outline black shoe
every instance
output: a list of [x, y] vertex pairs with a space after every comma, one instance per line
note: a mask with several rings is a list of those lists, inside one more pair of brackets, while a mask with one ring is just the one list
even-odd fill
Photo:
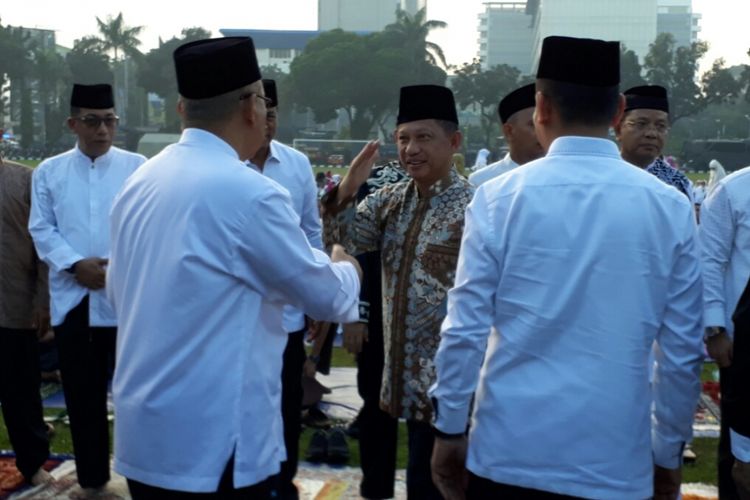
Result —
[[344, 464], [348, 462], [349, 458], [349, 447], [346, 439], [346, 435], [342, 429], [337, 428], [330, 431], [328, 438], [327, 448], [328, 454], [327, 462], [331, 464]]
[[306, 457], [309, 462], [322, 462], [326, 460], [328, 451], [328, 439], [324, 430], [316, 430], [313, 434], [310, 439]]

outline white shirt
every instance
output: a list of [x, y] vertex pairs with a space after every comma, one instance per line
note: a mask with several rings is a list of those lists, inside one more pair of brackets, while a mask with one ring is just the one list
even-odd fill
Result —
[[[250, 166], [263, 175], [274, 180], [288, 191], [295, 211], [300, 218], [301, 227], [312, 247], [323, 251], [321, 220], [318, 204], [317, 189], [311, 165], [308, 158], [302, 153], [273, 139], [270, 144], [270, 151], [262, 170], [251, 162], [247, 162]], [[288, 332], [294, 332], [304, 328], [305, 324], [304, 312], [291, 306], [284, 306], [284, 329]]]
[[78, 305], [85, 296], [89, 294], [89, 324], [95, 327], [109, 327], [117, 325], [116, 316], [103, 290], [91, 290], [78, 284], [72, 273], [65, 271], [79, 260], [92, 257], [105, 258], [109, 257], [109, 213], [113, 199], [127, 178], [146, 160], [144, 156], [111, 147], [108, 152], [93, 161], [76, 147], [71, 150], [42, 162], [34, 171], [32, 181], [32, 200], [29, 224], [29, 229], [39, 256], [49, 267], [49, 279], [52, 326], [58, 326], [63, 322], [68, 312]]
[[[438, 378], [430, 393], [438, 400], [437, 428], [453, 434], [465, 430], [472, 394], [477, 390], [466, 464], [471, 471], [493, 481], [588, 498], [651, 498], [653, 463], [675, 469], [681, 462], [682, 446], [691, 436], [694, 411], [699, 393], [702, 346], [700, 309], [701, 280], [693, 210], [685, 196], [647, 173], [621, 160], [615, 143], [600, 138], [562, 137], [553, 142], [547, 156], [479, 187], [467, 212], [455, 286], [449, 293], [447, 315], [436, 360]], [[658, 343], [656, 381], [649, 389], [649, 356], [654, 340]]]
[[[744, 289], [750, 278], [750, 167], [746, 167], [720, 180], [702, 204], [700, 232], [703, 264], [704, 286], [704, 322], [706, 326], [724, 326], [732, 336], [734, 327], [731, 319]], [[732, 431], [731, 436], [732, 450], [734, 455], [744, 461], [750, 461], [750, 439]]]
[[468, 179], [473, 185], [478, 186], [491, 179], [497, 177], [518, 167], [519, 166], [511, 157], [509, 152], [503, 159], [489, 165], [471, 174]]
[[347, 323], [358, 320], [359, 283], [355, 269], [348, 263], [332, 264], [325, 254], [310, 247], [288, 195], [277, 184], [247, 167], [227, 143], [207, 131], [187, 128], [178, 143], [167, 147], [129, 179], [112, 207], [112, 251], [106, 288], [120, 319], [117, 343], [117, 365], [113, 386], [115, 409], [115, 470], [126, 477], [158, 487], [195, 492], [215, 491], [226, 463], [234, 450], [234, 486], [250, 486], [276, 473], [285, 456], [280, 406], [282, 354], [288, 339], [282, 328], [283, 304], [293, 304], [317, 319]]

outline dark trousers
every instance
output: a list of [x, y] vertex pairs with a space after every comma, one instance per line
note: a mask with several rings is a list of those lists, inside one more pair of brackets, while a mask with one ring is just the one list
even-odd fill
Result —
[[722, 417], [720, 424], [720, 435], [717, 464], [718, 466], [718, 480], [719, 498], [722, 500], [738, 500], [739, 498], [735, 483], [732, 477], [732, 469], [735, 460], [731, 451], [730, 432], [730, 427], [726, 417], [728, 413], [726, 403], [731, 397], [732, 389], [732, 381], [730, 369], [722, 368], [720, 371], [720, 386], [721, 396], [720, 409]]
[[394, 494], [398, 421], [380, 409], [380, 394], [384, 361], [384, 352], [382, 328], [382, 321], [378, 310], [371, 316], [368, 328], [368, 341], [363, 344], [362, 350], [357, 357], [358, 370], [357, 375], [358, 391], [364, 402], [358, 417], [360, 461], [363, 475], [360, 487], [360, 495], [369, 499], [393, 498]]
[[283, 355], [281, 408], [284, 428], [284, 437], [287, 459], [281, 463], [280, 480], [280, 499], [298, 499], [298, 491], [293, 482], [298, 466], [299, 443], [301, 430], [301, 418], [303, 391], [301, 381], [305, 356], [304, 341], [305, 329], [289, 334], [287, 344]]
[[27, 481], [31, 478], [47, 459], [49, 454], [49, 446], [46, 427], [43, 420], [42, 404], [40, 394], [39, 348], [35, 331], [0, 328], [0, 402], [10, 441], [16, 455], [16, 466]]
[[434, 484], [431, 475], [431, 459], [434, 441], [434, 431], [431, 424], [407, 419], [408, 441], [408, 461], [406, 474], [407, 490], [407, 497], [411, 500], [439, 500], [443, 498]]
[[78, 481], [81, 487], [100, 487], [110, 480], [110, 473], [109, 425], [107, 419], [107, 393], [110, 374], [114, 361], [116, 337], [116, 328], [89, 327], [88, 296], [81, 303], [69, 312], [61, 325], [54, 328], [59, 357], [66, 406], [69, 417]]
[[234, 461], [232, 457], [229, 461], [222, 475], [217, 491], [212, 493], [191, 493], [182, 491], [170, 490], [147, 485], [131, 479], [126, 480], [133, 500], [186, 500], [197, 499], [236, 500], [264, 500], [275, 498], [272, 493], [274, 491], [273, 484], [277, 477], [273, 477], [251, 486], [235, 489], [233, 485], [233, 471]]
[[497, 483], [483, 477], [474, 474], [469, 472], [469, 483], [466, 496], [467, 500], [501, 500], [505, 499], [512, 500], [573, 500], [581, 497], [569, 496], [538, 490]]

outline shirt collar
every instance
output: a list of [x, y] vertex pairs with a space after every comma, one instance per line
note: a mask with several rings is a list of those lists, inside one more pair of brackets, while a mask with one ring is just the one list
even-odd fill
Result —
[[548, 157], [556, 155], [584, 155], [607, 156], [620, 159], [620, 153], [615, 143], [608, 139], [592, 137], [570, 136], [562, 136], [554, 140], [549, 149], [546, 156]]
[[448, 174], [429, 187], [429, 188], [424, 198], [431, 198], [439, 195], [443, 193], [450, 187], [458, 181], [460, 177], [455, 167], [456, 166], [452, 166]]
[[113, 152], [114, 146], [111, 146], [105, 154], [97, 157], [93, 160], [80, 149], [78, 142], [76, 142], [75, 148], [75, 152], [78, 159], [84, 161], [89, 164], [93, 162], [94, 164], [99, 165], [104, 164], [108, 164], [113, 156]]
[[519, 166], [519, 165], [516, 161], [515, 162], [511, 156], [510, 152], [507, 152], [505, 156], [502, 161], [504, 164], [509, 165], [515, 167]]
[[265, 171], [265, 170], [268, 165], [269, 161], [273, 160], [276, 164], [281, 163], [278, 155], [279, 147], [275, 140], [271, 140], [269, 147], [269, 152], [267, 157], [263, 166], [263, 170], [250, 159], [246, 161], [247, 165], [259, 172]]
[[239, 156], [236, 150], [225, 141], [216, 135], [206, 130], [195, 128], [185, 128], [182, 133], [179, 144], [184, 145], [196, 145], [202, 148], [209, 148], [232, 157], [234, 159], [239, 160]]

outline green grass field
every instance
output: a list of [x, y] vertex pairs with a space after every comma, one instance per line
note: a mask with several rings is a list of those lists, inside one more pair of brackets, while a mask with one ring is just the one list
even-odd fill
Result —
[[[718, 439], [708, 438], [696, 438], [691, 445], [697, 456], [697, 461], [693, 464], [685, 465], [683, 469], [683, 481], [716, 485], [716, 460]], [[73, 452], [69, 428], [61, 422], [55, 422], [55, 432], [51, 441], [51, 449], [53, 453], [72, 454]], [[408, 452], [406, 426], [402, 421], [399, 425], [397, 455], [397, 468], [406, 468]], [[344, 366], [351, 367], [355, 366], [353, 357], [342, 348], [335, 347], [333, 353], [332, 366], [340, 367]], [[305, 428], [301, 436], [299, 458], [304, 460], [314, 429]], [[347, 437], [350, 451], [349, 465], [356, 467], [360, 465], [359, 451], [357, 441]], [[5, 450], [11, 449], [3, 419], [0, 417], [0, 449]], [[712, 380], [715, 368], [714, 364], [706, 364], [703, 369], [702, 380]], [[46, 409], [45, 416], [57, 416], [61, 411], [57, 409]]]

